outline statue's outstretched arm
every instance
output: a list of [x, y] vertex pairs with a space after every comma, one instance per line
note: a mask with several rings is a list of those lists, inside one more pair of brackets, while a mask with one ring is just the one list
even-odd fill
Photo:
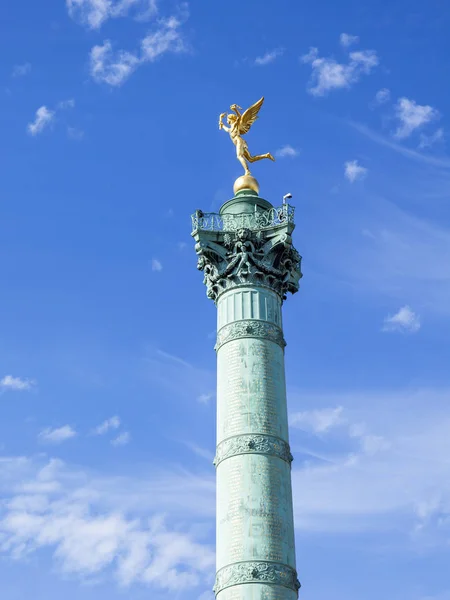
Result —
[[233, 104], [230, 108], [237, 116], [239, 118], [241, 117], [241, 113], [238, 110], [242, 108], [236, 104]]
[[222, 113], [219, 117], [219, 129], [223, 129], [224, 131], [229, 132], [230, 130], [230, 128], [224, 125], [222, 121], [222, 120], [226, 115], [226, 113]]

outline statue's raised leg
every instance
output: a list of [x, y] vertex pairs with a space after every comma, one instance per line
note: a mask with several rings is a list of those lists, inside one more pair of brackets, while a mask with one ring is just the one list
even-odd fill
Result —
[[263, 159], [269, 159], [273, 161], [275, 161], [275, 160], [272, 154], [268, 153], [265, 154], [252, 156], [247, 150], [244, 154], [245, 159], [247, 160], [251, 163], [256, 162]]

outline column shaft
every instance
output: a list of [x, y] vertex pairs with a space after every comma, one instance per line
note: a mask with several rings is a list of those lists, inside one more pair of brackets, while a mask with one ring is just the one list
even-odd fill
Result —
[[218, 313], [217, 363], [218, 374], [217, 395], [217, 450], [216, 454], [217, 480], [217, 573], [215, 589], [218, 600], [293, 600], [297, 598], [298, 586], [295, 564], [294, 532], [290, 465], [292, 457], [289, 451], [283, 339], [280, 296], [268, 288], [253, 286], [234, 288], [222, 294], [217, 301]]

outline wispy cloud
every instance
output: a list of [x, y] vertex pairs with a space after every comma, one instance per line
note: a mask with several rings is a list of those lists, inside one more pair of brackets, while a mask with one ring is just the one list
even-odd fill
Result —
[[[139, 583], [170, 594], [200, 586], [205, 587], [206, 579], [214, 565], [214, 550], [195, 532], [195, 525], [214, 516], [214, 479], [203, 480], [188, 473], [154, 473], [134, 479], [127, 477], [106, 478], [89, 476], [84, 472], [71, 469], [59, 460], [51, 460], [40, 468], [33, 460], [1, 459], [0, 479], [4, 501], [0, 509], [0, 552], [17, 561], [26, 560], [28, 556], [42, 550], [51, 551], [56, 565], [62, 573], [75, 575], [85, 580], [99, 575], [112, 576], [122, 586]], [[180, 517], [175, 528], [168, 522], [176, 516]], [[180, 503], [180, 489], [183, 489], [183, 497]]]
[[132, 10], [138, 20], [147, 20], [154, 17], [157, 12], [157, 4], [156, 0], [65, 0], [70, 17], [91, 29], [98, 29], [109, 19], [127, 16]]
[[129, 432], [123, 432], [111, 441], [111, 445], [115, 446], [116, 447], [127, 445], [131, 440], [131, 436]]
[[37, 109], [35, 119], [34, 121], [28, 124], [27, 129], [30, 135], [34, 136], [40, 133], [51, 124], [54, 119], [55, 115], [54, 111], [50, 110], [44, 105]]
[[291, 426], [297, 428], [316, 433], [324, 433], [340, 425], [345, 422], [342, 416], [343, 409], [342, 405], [335, 408], [327, 408], [318, 410], [304, 411], [294, 413], [290, 415], [289, 421]]
[[394, 135], [398, 138], [401, 139], [408, 137], [417, 129], [422, 127], [430, 122], [439, 118], [439, 112], [434, 108], [428, 105], [418, 105], [416, 102], [405, 97], [401, 97], [397, 102], [395, 109], [396, 116], [400, 123]]
[[90, 54], [90, 74], [97, 83], [105, 83], [114, 87], [121, 86], [137, 68], [143, 64], [153, 62], [165, 54], [170, 53], [181, 53], [186, 51], [186, 46], [180, 31], [182, 20], [175, 17], [158, 21], [153, 31], [141, 40], [139, 53], [134, 54], [125, 50], [113, 51], [112, 43], [108, 40], [104, 41], [103, 45], [98, 45], [93, 47]]
[[28, 62], [19, 65], [15, 65], [13, 68], [12, 75], [14, 78], [21, 77], [28, 75], [31, 71], [32, 65]]
[[406, 305], [401, 307], [397, 313], [389, 316], [384, 319], [383, 329], [381, 330], [388, 332], [406, 332], [415, 333], [420, 329], [421, 325], [419, 316], [411, 310], [409, 306]]
[[379, 106], [385, 104], [390, 100], [391, 96], [390, 90], [387, 88], [382, 88], [376, 93], [375, 98], [372, 104], [376, 106]]
[[[63, 111], [75, 108], [75, 99], [70, 98], [59, 102], [54, 110], [50, 109], [45, 105], [39, 108], [36, 112], [36, 117], [34, 122], [29, 123], [27, 127], [28, 133], [34, 136], [40, 133], [54, 122], [59, 111]], [[72, 127], [67, 128], [68, 137], [75, 139], [81, 139], [83, 132]]]
[[94, 433], [97, 435], [103, 435], [112, 430], [115, 430], [119, 428], [121, 423], [119, 416], [113, 416], [104, 421], [100, 425], [95, 428]]
[[72, 98], [65, 100], [58, 103], [57, 108], [63, 110], [73, 108], [75, 107], [75, 100]]
[[[339, 430], [341, 434], [348, 432], [347, 442], [343, 439], [338, 451], [329, 456], [329, 460], [312, 460], [313, 452], [307, 462], [300, 466], [298, 460], [293, 462], [293, 480], [296, 526], [301, 530], [328, 532], [380, 532], [384, 537], [387, 531], [410, 544], [416, 543], [409, 535], [421, 524], [438, 542], [448, 543], [448, 533], [438, 525], [450, 516], [450, 464], [447, 458], [450, 452], [450, 439], [448, 435], [450, 420], [446, 407], [450, 394], [449, 390], [423, 389], [398, 392], [370, 392], [362, 390], [352, 393], [323, 395], [321, 402], [332, 402], [344, 407], [347, 417], [348, 427]], [[301, 433], [293, 429], [291, 442], [294, 446], [303, 440]], [[307, 397], [314, 406], [318, 400], [306, 393], [301, 395], [303, 406]], [[324, 453], [328, 439], [322, 438]]]
[[69, 425], [66, 425], [59, 428], [52, 429], [48, 428], [40, 432], [39, 436], [39, 440], [45, 443], [55, 444], [59, 444], [72, 438], [76, 436], [77, 432]]
[[197, 401], [201, 404], [205, 404], [206, 405], [214, 398], [215, 394], [211, 392], [207, 393], [203, 393], [201, 394], [197, 397]]
[[67, 136], [71, 139], [77, 141], [81, 141], [84, 137], [84, 131], [75, 127], [68, 126], [67, 129]]
[[208, 461], [209, 464], [212, 464], [214, 457], [214, 453], [207, 449], [201, 447], [194, 443], [188, 442], [184, 442], [184, 443], [193, 453], [202, 458]]
[[293, 158], [299, 155], [299, 151], [290, 145], [286, 145], [276, 150], [275, 154], [277, 158], [283, 158], [288, 157]]
[[319, 52], [317, 48], [312, 47], [307, 54], [301, 57], [303, 63], [311, 64], [312, 70], [311, 79], [308, 86], [309, 93], [316, 96], [323, 96], [332, 90], [337, 89], [349, 88], [360, 79], [362, 75], [369, 74], [379, 63], [378, 56], [374, 50], [353, 51], [349, 55], [349, 60], [347, 64], [339, 63], [334, 58], [325, 58], [319, 57]]
[[437, 157], [422, 153], [416, 151], [405, 147], [401, 144], [393, 141], [374, 131], [362, 124], [350, 120], [346, 122], [356, 130], [374, 142], [389, 148], [398, 153], [406, 157], [432, 166], [441, 167], [446, 169], [450, 169], [450, 158], [442, 157]]
[[[346, 217], [351, 224], [339, 241], [340, 264], [330, 262], [328, 246], [319, 259], [337, 278], [355, 291], [370, 298], [370, 302], [380, 298], [402, 304], [407, 300], [425, 318], [427, 314], [432, 314], [434, 318], [450, 317], [450, 277], [448, 266], [450, 259], [450, 232], [443, 223], [434, 223], [430, 220], [416, 217], [400, 208], [382, 196], [366, 189], [364, 193], [364, 207], [354, 206], [351, 214], [347, 212]], [[414, 179], [415, 174], [412, 169], [409, 176], [412, 190], [421, 182]], [[371, 234], [362, 238], [360, 232], [367, 228]], [[425, 175], [432, 180], [439, 175], [433, 172]], [[447, 172], [444, 182], [448, 189], [450, 178]]]
[[163, 268], [162, 264], [158, 259], [154, 258], [151, 261], [151, 265], [152, 271], [160, 272]]
[[27, 379], [23, 379], [19, 377], [15, 377], [11, 375], [5, 375], [0, 381], [0, 391], [27, 391], [31, 390], [34, 386], [35, 382]]
[[420, 141], [418, 147], [420, 149], [428, 148], [433, 146], [436, 143], [444, 140], [444, 131], [442, 128], [438, 128], [433, 134], [429, 135], [421, 134], [420, 137]]
[[146, 357], [146, 363], [148, 366], [148, 375], [151, 380], [153, 385], [157, 384], [163, 389], [169, 390], [171, 395], [175, 394], [189, 402], [197, 402], [205, 404], [209, 403], [214, 396], [213, 390], [215, 390], [216, 384], [215, 372], [205, 369], [199, 368], [192, 363], [184, 359], [156, 348], [149, 348]]
[[359, 450], [366, 454], [372, 455], [380, 451], [388, 449], [390, 445], [382, 436], [372, 434], [365, 422], [352, 422], [350, 414], [345, 414], [344, 407], [341, 405], [333, 408], [325, 408], [309, 410], [293, 413], [289, 417], [290, 426], [295, 429], [299, 429], [317, 436], [323, 438], [325, 434], [331, 435], [338, 430], [341, 434], [341, 438], [343, 433], [352, 439], [357, 439], [359, 446]]
[[368, 173], [368, 169], [360, 165], [356, 159], [351, 161], [347, 161], [344, 166], [345, 170], [345, 177], [352, 183], [356, 182], [355, 181], [363, 179]]
[[274, 62], [278, 58], [284, 54], [284, 48], [278, 48], [271, 51], [266, 52], [265, 54], [256, 58], [254, 62], [255, 66], [265, 66]]
[[359, 42], [359, 36], [347, 34], [348, 33], [342, 33], [340, 36], [340, 42], [343, 47], [346, 48], [350, 46]]
[[106, 83], [112, 86], [120, 86], [134, 71], [140, 63], [139, 57], [129, 52], [119, 51], [114, 55], [111, 42], [107, 39], [101, 46], [99, 45], [93, 47], [90, 54], [90, 69], [91, 75], [95, 81]]

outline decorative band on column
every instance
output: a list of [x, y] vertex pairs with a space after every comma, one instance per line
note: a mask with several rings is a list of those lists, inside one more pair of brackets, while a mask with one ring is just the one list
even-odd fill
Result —
[[264, 561], [249, 561], [232, 564], [221, 569], [217, 572], [214, 590], [216, 596], [223, 590], [229, 587], [245, 584], [264, 584], [284, 586], [298, 593], [300, 586], [295, 568], [282, 564]]
[[285, 461], [290, 465], [293, 459], [289, 445], [286, 441], [276, 437], [268, 435], [256, 434], [246, 434], [235, 436], [222, 441], [217, 447], [216, 456], [213, 463], [216, 467], [224, 460], [233, 456], [245, 454], [262, 454], [277, 457]]
[[284, 348], [286, 345], [281, 328], [269, 322], [257, 320], [241, 320], [226, 325], [220, 329], [217, 335], [217, 342], [215, 348], [216, 352], [224, 344], [232, 340], [240, 338], [257, 337], [274, 342]]

